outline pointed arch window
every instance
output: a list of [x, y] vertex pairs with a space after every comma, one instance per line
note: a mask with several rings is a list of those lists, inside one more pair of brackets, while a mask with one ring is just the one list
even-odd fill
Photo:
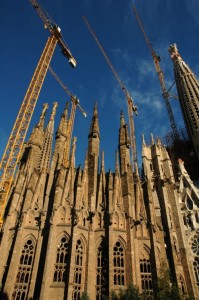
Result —
[[179, 278], [181, 289], [183, 295], [187, 294], [186, 293], [185, 284], [184, 283], [184, 279], [180, 274]]
[[120, 241], [117, 241], [113, 249], [113, 257], [114, 275], [114, 285], [125, 285], [125, 258], [124, 249]]
[[141, 284], [142, 290], [147, 290], [151, 291], [153, 290], [152, 285], [151, 267], [151, 266], [149, 258], [141, 258], [140, 261], [140, 268], [141, 280]]
[[107, 248], [104, 240], [102, 240], [97, 250], [97, 255], [96, 274], [96, 300], [106, 299], [105, 298], [107, 295], [108, 297], [108, 268], [107, 270], [108, 265], [107, 252]]
[[57, 246], [56, 262], [54, 268], [54, 274], [53, 281], [56, 282], [64, 282], [66, 279], [66, 270], [68, 258], [68, 253], [69, 245], [68, 238], [65, 236], [61, 238], [61, 239]]
[[74, 271], [73, 288], [73, 295], [72, 299], [75, 300], [80, 300], [81, 291], [83, 270], [83, 257], [84, 251], [82, 241], [79, 239], [78, 239], [76, 244], [75, 255], [75, 262]]
[[20, 259], [19, 265], [15, 281], [13, 294], [12, 295], [12, 300], [25, 300], [27, 296], [28, 288], [30, 283], [30, 279], [32, 270], [34, 254], [35, 252], [35, 245], [32, 239], [28, 239], [25, 243], [22, 249]]

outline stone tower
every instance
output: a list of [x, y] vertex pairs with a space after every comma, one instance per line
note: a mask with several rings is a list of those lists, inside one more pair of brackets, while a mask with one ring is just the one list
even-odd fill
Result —
[[[147, 146], [143, 138], [143, 179], [134, 176], [130, 160], [130, 140], [123, 113], [121, 114], [114, 171], [105, 172], [105, 154], [100, 151], [100, 134], [97, 105], [95, 105], [88, 138], [88, 147], [83, 168], [75, 166], [76, 139], [74, 137], [69, 153], [65, 153], [68, 141], [67, 128], [70, 121], [67, 106], [62, 115], [55, 137], [54, 152], [52, 148], [54, 131], [54, 119], [57, 103], [55, 103], [48, 123], [45, 128], [45, 116], [48, 105], [44, 105], [39, 122], [33, 130], [25, 147], [7, 210], [0, 247], [0, 280], [3, 294], [9, 299], [17, 300], [34, 299], [58, 299], [79, 300], [83, 292], [87, 293], [91, 299], [101, 300], [113, 291], [118, 292], [133, 282], [141, 290], [147, 290], [150, 294], [155, 290], [161, 262], [166, 262], [171, 271], [173, 279], [179, 286], [183, 294], [198, 297], [199, 273], [199, 217], [198, 213], [199, 195], [180, 161], [179, 166], [179, 181], [175, 182], [170, 159], [166, 150], [159, 140], [155, 142], [152, 137], [151, 145]], [[70, 158], [67, 165], [63, 164], [65, 155]]]
[[169, 46], [169, 50], [174, 66], [174, 72], [179, 98], [181, 108], [188, 133], [194, 147], [196, 154], [199, 160], [199, 83], [196, 77], [192, 71], [189, 67], [183, 60], [180, 55], [177, 48], [176, 44]]

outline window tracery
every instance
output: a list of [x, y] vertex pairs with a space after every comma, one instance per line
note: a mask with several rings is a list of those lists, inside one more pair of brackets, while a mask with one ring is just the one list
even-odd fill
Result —
[[117, 241], [113, 249], [113, 257], [114, 275], [114, 285], [125, 285], [125, 267], [124, 263], [125, 259], [124, 254], [124, 250], [122, 245], [120, 241]]
[[107, 260], [107, 253], [106, 246], [104, 240], [103, 240], [99, 246], [97, 250], [97, 259], [96, 278], [96, 300], [99, 300], [104, 299], [105, 295], [106, 297], [108, 293], [108, 283]]
[[199, 235], [197, 234], [195, 234], [191, 240], [191, 248], [194, 255], [194, 259], [193, 264], [194, 271], [196, 283], [199, 287]]
[[14, 291], [12, 295], [12, 300], [25, 300], [27, 296], [28, 288], [30, 281], [31, 274], [35, 249], [35, 246], [32, 240], [33, 239], [28, 239], [24, 245], [21, 253], [19, 265], [16, 278], [14, 287]]
[[78, 239], [76, 244], [75, 257], [74, 275], [73, 284], [73, 300], [80, 300], [81, 289], [82, 281], [83, 263], [83, 245], [81, 240], [79, 239]]
[[140, 260], [140, 268], [141, 280], [141, 284], [142, 290], [147, 290], [151, 291], [153, 290], [152, 283], [151, 268], [150, 259], [142, 258]]
[[187, 294], [186, 293], [186, 291], [183, 277], [180, 275], [179, 278], [181, 289], [183, 295]]
[[68, 257], [68, 253], [69, 245], [68, 240], [65, 236], [61, 238], [61, 239], [57, 246], [56, 262], [54, 268], [54, 274], [53, 281], [56, 282], [64, 282], [66, 279], [66, 270]]

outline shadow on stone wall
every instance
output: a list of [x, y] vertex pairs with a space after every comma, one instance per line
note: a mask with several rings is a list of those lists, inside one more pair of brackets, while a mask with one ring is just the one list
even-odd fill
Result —
[[1, 294], [0, 292], [0, 299], [3, 300], [9, 300], [8, 296], [6, 296], [8, 295], [2, 292]]

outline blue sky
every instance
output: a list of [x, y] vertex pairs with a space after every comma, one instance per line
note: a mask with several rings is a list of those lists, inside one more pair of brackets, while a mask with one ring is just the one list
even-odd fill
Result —
[[[80, 103], [89, 116], [85, 119], [78, 110], [75, 121], [74, 134], [77, 138], [76, 165], [83, 164], [87, 147], [87, 140], [94, 104], [98, 101], [98, 106], [101, 140], [101, 150], [105, 150], [105, 168], [114, 170], [115, 158], [115, 151], [118, 145], [118, 134], [120, 115], [120, 111], [123, 110], [127, 122], [127, 114], [126, 99], [110, 69], [83, 21], [82, 16], [86, 16], [98, 37], [119, 76], [130, 93], [138, 107], [139, 113], [135, 120], [136, 137], [139, 161], [141, 157], [141, 133], [145, 134], [146, 141], [150, 143], [150, 135], [151, 131], [155, 136], [163, 137], [170, 129], [168, 118], [164, 102], [162, 98], [159, 83], [150, 53], [132, 10], [132, 3], [134, 3], [144, 26], [146, 32], [156, 52], [161, 58], [161, 66], [164, 72], [167, 87], [169, 88], [174, 80], [172, 63], [167, 49], [170, 44], [176, 43], [182, 57], [188, 64], [197, 76], [199, 76], [198, 54], [199, 50], [198, 34], [199, 28], [199, 0], [133, 0], [41, 0], [40, 2], [55, 22], [61, 27], [63, 36], [77, 62], [77, 69], [72, 69], [57, 47], [51, 63], [51, 66], [68, 88], [80, 99]], [[28, 0], [15, 1], [11, 0], [0, 0], [0, 23], [1, 41], [0, 54], [1, 60], [0, 93], [1, 104], [0, 117], [0, 155], [2, 155], [21, 104], [36, 66], [49, 35], [49, 31], [44, 29], [41, 21]], [[56, 128], [65, 105], [69, 99], [50, 73], [46, 77], [31, 123], [29, 132], [37, 122], [43, 103], [49, 102], [48, 119], [54, 100], [59, 103], [56, 118]], [[177, 100], [170, 100], [178, 126], [182, 128], [183, 124]], [[175, 88], [171, 91], [175, 93]]]

